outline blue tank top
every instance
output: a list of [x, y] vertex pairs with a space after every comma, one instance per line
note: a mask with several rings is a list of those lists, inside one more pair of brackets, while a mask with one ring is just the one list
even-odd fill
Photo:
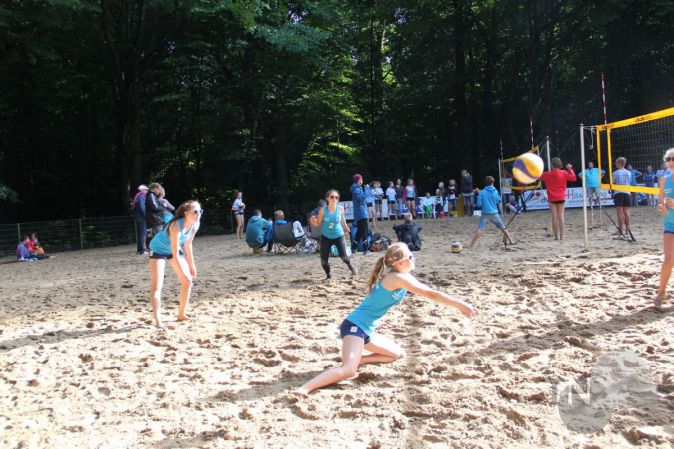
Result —
[[385, 289], [380, 280], [366, 296], [360, 304], [346, 319], [359, 327], [368, 335], [372, 334], [382, 317], [394, 306], [400, 303], [407, 293], [407, 289], [400, 289], [392, 291]]
[[[150, 245], [150, 250], [154, 253], [165, 255], [172, 255], [172, 252], [170, 244], [170, 236], [167, 235], [168, 225], [166, 228], [152, 238]], [[178, 242], [181, 247], [191, 236], [194, 230], [194, 225], [185, 231], [184, 226], [184, 219], [180, 217], [177, 221], [180, 229]]]
[[324, 206], [322, 226], [322, 235], [329, 239], [336, 239], [344, 235], [344, 232], [341, 225], [341, 209], [338, 205], [334, 213], [330, 213], [328, 206]]
[[[665, 200], [669, 199], [674, 198], [674, 182], [672, 179], [672, 174], [668, 174], [665, 178], [664, 192]], [[674, 232], [674, 209], [668, 208], [667, 214], [664, 218], [664, 230], [668, 232]]]

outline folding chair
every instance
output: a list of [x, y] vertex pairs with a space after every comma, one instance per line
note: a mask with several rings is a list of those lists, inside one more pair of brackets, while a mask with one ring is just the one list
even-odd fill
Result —
[[298, 248], [299, 240], [294, 236], [292, 223], [288, 223], [284, 224], [274, 224], [274, 250], [276, 254], [298, 253]]
[[322, 228], [319, 224], [319, 226], [312, 226], [310, 223], [310, 232], [308, 236], [310, 238], [316, 241], [317, 245], [317, 248], [320, 249], [320, 245], [322, 237]]

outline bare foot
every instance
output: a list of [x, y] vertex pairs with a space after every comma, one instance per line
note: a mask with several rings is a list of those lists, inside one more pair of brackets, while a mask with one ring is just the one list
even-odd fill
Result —
[[184, 314], [183, 315], [179, 315], [177, 319], [179, 321], [185, 321], [191, 319], [189, 318], [191, 317]]
[[662, 303], [665, 299], [665, 295], [660, 293], [659, 292], [653, 300], [653, 303], [656, 310], [661, 310], [661, 307]]
[[309, 394], [309, 392], [300, 387], [295, 390], [294, 390], [289, 393], [300, 398], [307, 398]]
[[156, 323], [155, 323], [158, 330], [165, 330], [163, 323], [161, 320], [162, 319], [156, 319]]

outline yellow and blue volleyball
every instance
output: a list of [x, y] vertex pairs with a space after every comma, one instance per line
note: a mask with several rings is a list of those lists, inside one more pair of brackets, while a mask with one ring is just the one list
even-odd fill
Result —
[[451, 245], [451, 249], [452, 253], [460, 253], [463, 249], [463, 247], [461, 243], [456, 242]]
[[534, 153], [526, 153], [517, 157], [514, 163], [512, 171], [513, 177], [522, 184], [530, 184], [538, 180], [543, 172], [544, 166], [543, 160], [539, 156]]

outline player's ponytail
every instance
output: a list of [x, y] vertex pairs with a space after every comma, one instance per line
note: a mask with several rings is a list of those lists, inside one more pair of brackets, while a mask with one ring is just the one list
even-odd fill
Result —
[[385, 268], [392, 268], [396, 262], [402, 260], [405, 256], [405, 248], [407, 248], [406, 244], [399, 242], [389, 246], [389, 247], [384, 255], [378, 258], [373, 269], [366, 282], [366, 292], [370, 293], [373, 286], [377, 284], [382, 279]]

